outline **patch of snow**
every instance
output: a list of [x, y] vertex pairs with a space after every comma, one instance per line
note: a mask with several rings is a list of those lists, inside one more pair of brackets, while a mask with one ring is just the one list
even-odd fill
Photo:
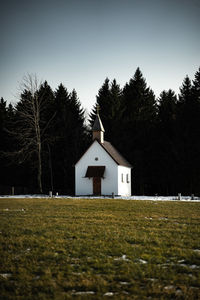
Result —
[[160, 266], [164, 268], [167, 268], [169, 266], [178, 266], [191, 269], [199, 269], [200, 267], [200, 266], [193, 264], [191, 265], [186, 263], [186, 262], [183, 258], [182, 260], [178, 260], [177, 263], [171, 262], [167, 261], [169, 262], [162, 264], [157, 265]]
[[136, 262], [143, 264], [147, 264], [147, 261], [142, 259], [137, 259]]
[[10, 273], [0, 273], [0, 276], [4, 278], [5, 279], [7, 279], [13, 275]]
[[96, 293], [93, 291], [74, 291], [73, 290], [72, 295], [93, 295]]
[[[183, 201], [200, 202], [200, 197], [194, 197], [193, 200], [191, 196], [181, 196], [181, 197], [180, 201], [177, 194], [177, 196], [146, 196], [142, 195], [144, 196], [135, 196], [125, 197], [115, 196], [114, 199], [131, 200], [141, 200], [160, 201], [179, 201], [179, 202]], [[9, 195], [0, 195], [0, 198], [35, 198], [54, 199], [75, 199], [73, 200], [80, 199], [104, 199], [111, 198], [111, 196], [103, 196], [99, 197], [89, 196], [73, 196], [63, 195], [57, 196], [53, 195], [53, 198], [48, 195], [33, 194], [31, 195], [13, 195], [15, 196]], [[157, 203], [158, 202], [154, 203], [157, 204]]]
[[166, 291], [171, 291], [176, 289], [175, 293], [177, 297], [178, 296], [181, 296], [183, 293], [181, 289], [179, 288], [174, 287], [176, 286], [170, 285], [169, 286], [165, 286], [164, 289]]
[[190, 285], [189, 290], [194, 291], [199, 291], [199, 287], [195, 287], [191, 286]]
[[148, 278], [146, 279], [152, 282], [157, 281], [157, 279], [153, 278]]
[[171, 290], [175, 288], [175, 286], [171, 285], [167, 286], [166, 287], [165, 285], [164, 290]]
[[175, 294], [177, 295], [175, 296], [179, 296], [183, 295], [183, 293], [181, 289], [177, 288]]
[[129, 285], [131, 283], [127, 282], [118, 282], [122, 285]]
[[192, 251], [198, 254], [200, 254], [200, 249], [195, 249]]
[[179, 260], [178, 263], [184, 263], [186, 261], [183, 259], [181, 260]]
[[185, 267], [192, 269], [199, 269], [200, 267], [200, 266], [194, 264], [192, 265], [181, 263], [182, 264], [178, 264], [180, 265], [178, 266]]
[[126, 255], [122, 255], [122, 257], [116, 258], [113, 259], [116, 261], [129, 261], [129, 260]]
[[199, 269], [200, 267], [200, 266], [193, 264], [194, 265], [189, 265], [189, 268], [194, 269]]
[[[22, 212], [20, 211], [25, 212], [25, 209], [21, 208], [23, 209], [13, 209], [11, 210], [7, 208], [5, 209], [3, 209], [3, 211], [16, 212]], [[0, 196], [0, 198], [1, 198], [1, 197]]]
[[103, 295], [104, 296], [110, 296], [108, 297], [113, 296], [114, 296], [114, 293], [112, 292], [108, 292]]

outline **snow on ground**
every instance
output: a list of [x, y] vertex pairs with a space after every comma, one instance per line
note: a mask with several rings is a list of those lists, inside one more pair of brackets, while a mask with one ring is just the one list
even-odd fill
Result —
[[[135, 196], [125, 197], [115, 196], [114, 199], [131, 200], [141, 200], [160, 201], [173, 201], [200, 202], [200, 197], [193, 196], [180, 196], [176, 195], [178, 196]], [[69, 196], [65, 195], [55, 196], [53, 194], [53, 198], [64, 199], [98, 199], [113, 198], [110, 196], [100, 196], [95, 197], [93, 196]], [[52, 198], [48, 195], [32, 194], [34, 195], [0, 195], [0, 199], [9, 198]]]

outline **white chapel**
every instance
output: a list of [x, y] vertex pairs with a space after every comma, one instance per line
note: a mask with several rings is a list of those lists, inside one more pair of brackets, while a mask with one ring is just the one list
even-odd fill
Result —
[[99, 111], [97, 110], [96, 118], [92, 129], [93, 133], [93, 140], [91, 145], [78, 161], [75, 166], [75, 194], [81, 196], [87, 195], [90, 196], [104, 195], [127, 196], [131, 196], [131, 170], [132, 166], [110, 143], [104, 140], [104, 129], [99, 115]]

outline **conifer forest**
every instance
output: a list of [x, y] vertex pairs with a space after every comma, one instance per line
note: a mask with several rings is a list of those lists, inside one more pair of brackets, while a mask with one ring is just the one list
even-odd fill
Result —
[[75, 90], [69, 92], [65, 86], [61, 83], [54, 92], [46, 80], [41, 85], [35, 75], [28, 75], [23, 79], [21, 91], [18, 101], [15, 105], [10, 104], [10, 99], [1, 98], [0, 103], [0, 194], [10, 194], [14, 186], [15, 193], [21, 194], [57, 192], [63, 194], [74, 195], [74, 165], [92, 142], [91, 128], [96, 112], [96, 104], [100, 104], [100, 115], [105, 131], [105, 139], [111, 142], [132, 165], [132, 195], [174, 195], [180, 193], [186, 195], [200, 195], [200, 67], [196, 72], [192, 81], [187, 75], [183, 80], [178, 96], [172, 89], [163, 91], [157, 99], [139, 68], [138, 67], [132, 78], [122, 87], [114, 80], [105, 79], [97, 94], [92, 111], [87, 116]]

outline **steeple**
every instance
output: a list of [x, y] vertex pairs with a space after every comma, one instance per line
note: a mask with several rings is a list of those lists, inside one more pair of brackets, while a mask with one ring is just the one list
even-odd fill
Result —
[[103, 144], [104, 142], [104, 133], [105, 131], [102, 124], [99, 114], [100, 107], [98, 104], [96, 107], [97, 112], [93, 127], [92, 126], [93, 136], [93, 140], [95, 140], [95, 139], [99, 141], [99, 142]]

